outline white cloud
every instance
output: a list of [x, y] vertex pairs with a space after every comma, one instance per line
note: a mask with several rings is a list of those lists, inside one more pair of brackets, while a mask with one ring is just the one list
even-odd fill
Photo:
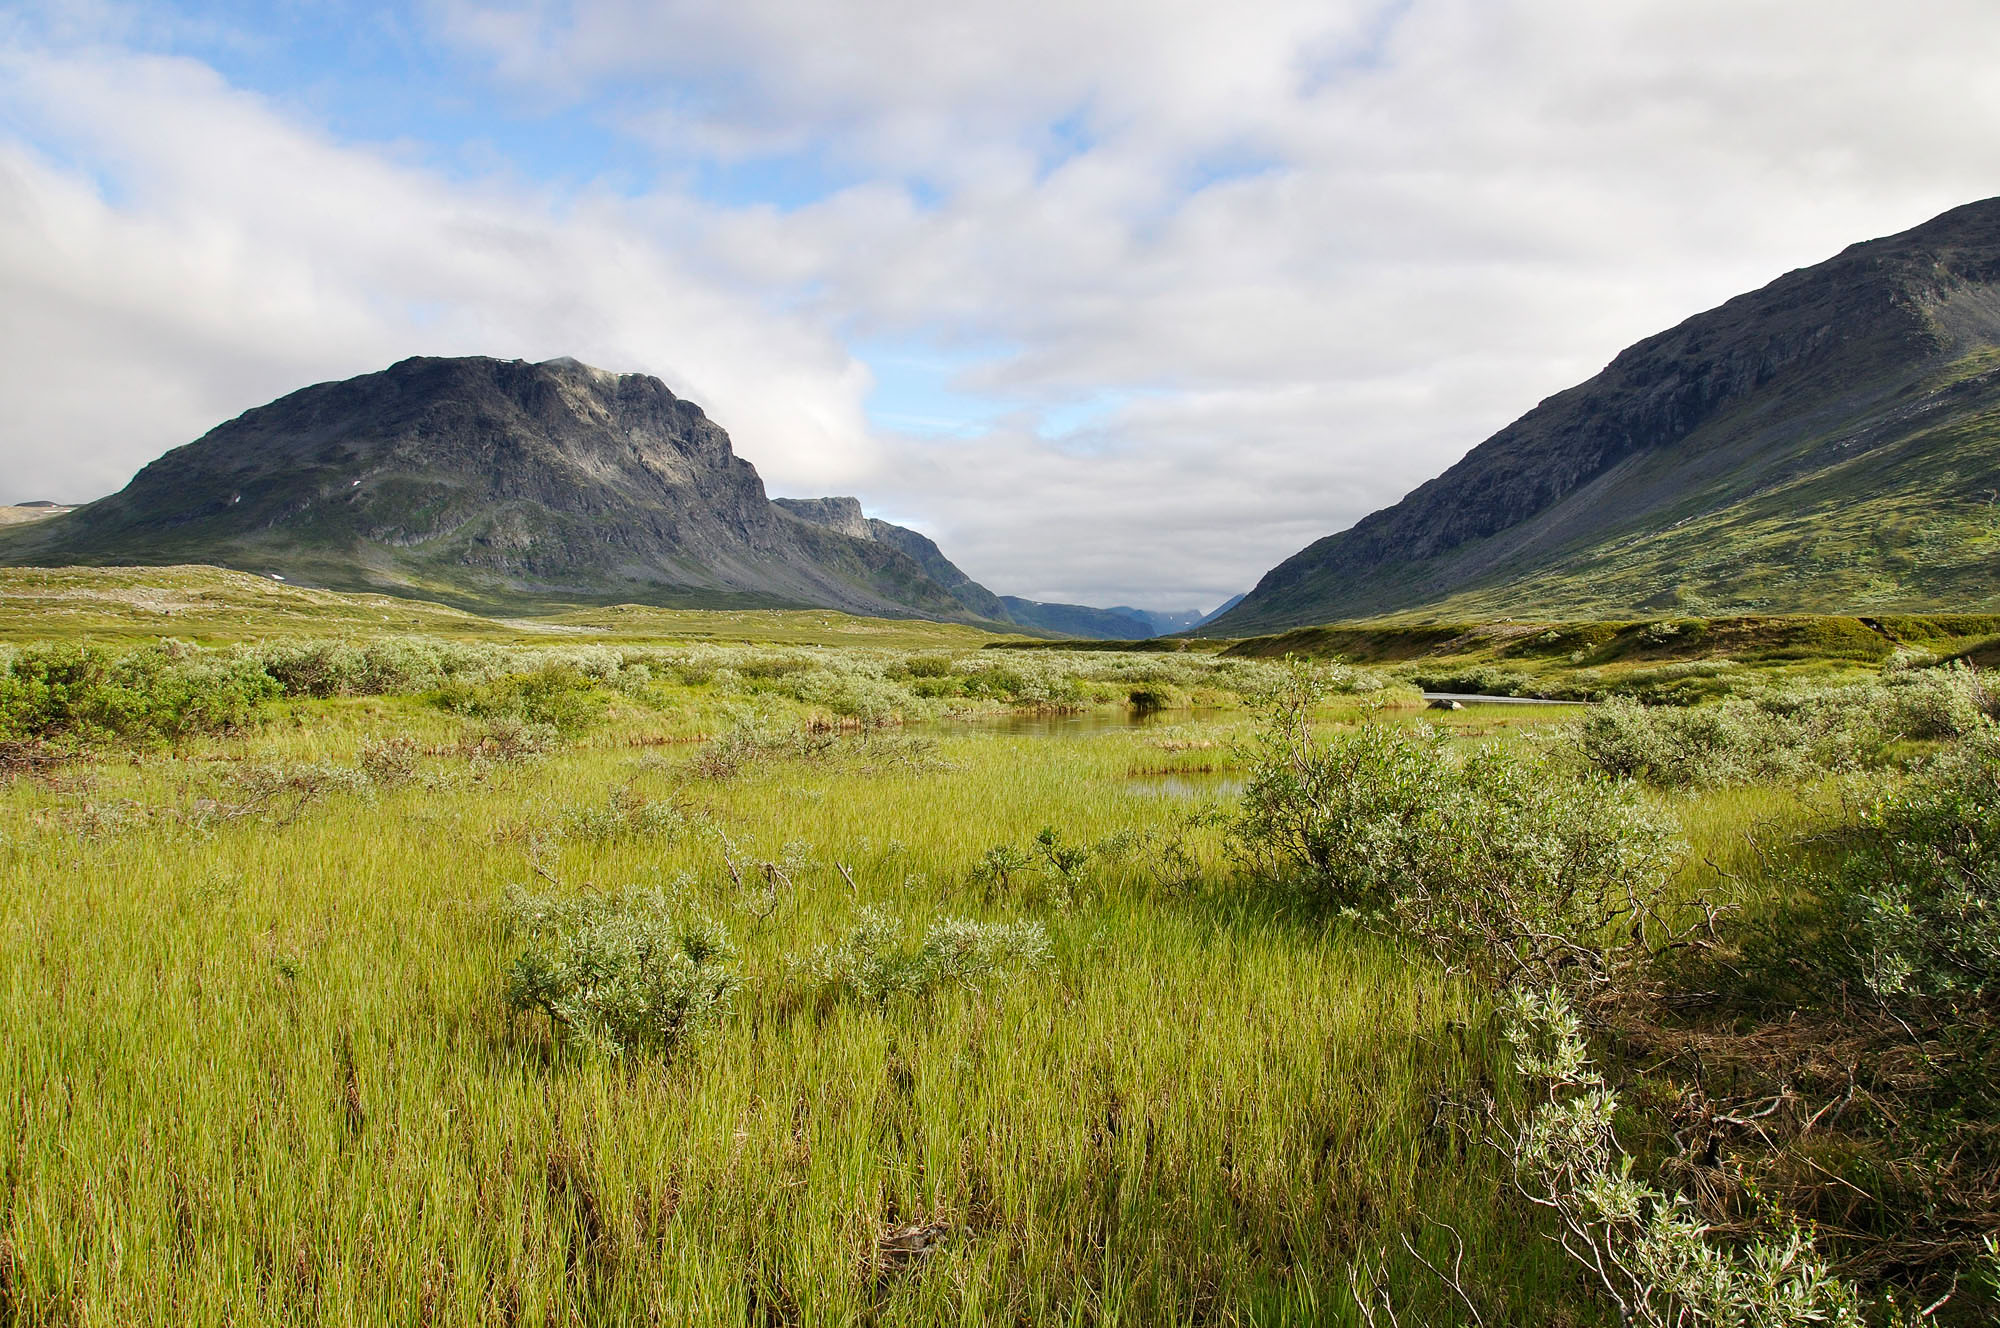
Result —
[[[850, 186], [802, 207], [722, 205], [673, 183], [644, 196], [542, 194], [531, 184], [453, 182], [296, 122], [189, 61], [16, 45], [0, 64], [0, 106], [35, 135], [0, 136], [0, 389], [21, 406], [0, 435], [6, 469], [67, 497], [115, 482], [139, 460], [281, 390], [417, 353], [559, 354], [657, 372], [707, 406], [779, 492], [858, 492], [871, 507], [918, 518], [968, 570], [1004, 593], [1181, 607], [1243, 589], [1276, 560], [1411, 488], [1536, 401], [1594, 372], [1623, 345], [1790, 269], [2000, 188], [2000, 13], [1986, 0], [1632, 0], [1402, 0], [1256, 4], [572, 0], [507, 5], [447, 0], [441, 32], [541, 104], [591, 105], [683, 182], [690, 163], [814, 165]], [[870, 430], [860, 409], [869, 384], [847, 340], [981, 349], [957, 386], [1010, 408], [990, 435], [965, 441]], [[1037, 433], [1043, 413], [1097, 400], [1122, 402], [1067, 440]]]

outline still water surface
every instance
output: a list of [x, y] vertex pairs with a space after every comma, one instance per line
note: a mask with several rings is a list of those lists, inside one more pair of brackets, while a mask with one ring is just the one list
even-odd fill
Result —
[[1112, 708], [1072, 714], [1010, 714], [948, 718], [913, 727], [956, 736], [982, 732], [1002, 736], [1073, 738], [1091, 736], [1110, 731], [1126, 731], [1154, 727], [1171, 727], [1222, 715], [1243, 713], [1216, 709], [1206, 709], [1142, 712]]

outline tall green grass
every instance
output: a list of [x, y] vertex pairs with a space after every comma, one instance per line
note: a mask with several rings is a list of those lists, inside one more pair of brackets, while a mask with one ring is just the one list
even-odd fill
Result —
[[[958, 730], [755, 757], [731, 779], [698, 777], [699, 744], [649, 745], [700, 687], [618, 702], [590, 737], [540, 762], [493, 764], [458, 754], [459, 719], [413, 699], [287, 702], [265, 728], [140, 759], [111, 756], [0, 790], [0, 1316], [14, 1323], [1315, 1323], [1352, 1321], [1348, 1265], [1405, 1232], [1434, 1253], [1446, 1219], [1521, 1318], [1546, 1320], [1574, 1291], [1558, 1252], [1527, 1234], [1490, 1158], [1455, 1141], [1439, 1112], [1502, 1086], [1504, 1061], [1472, 992], [1383, 942], [1230, 886], [1218, 830], [1190, 831], [1203, 881], [1178, 889], [1148, 867], [1144, 837], [1173, 830], [1184, 801], [1135, 793], [1141, 771], [1229, 765], [1233, 719], [1173, 722], [1062, 741]], [[513, 883], [553, 892], [656, 886], [728, 927], [750, 981], [717, 1035], [669, 1061], [587, 1055], [503, 999], [516, 951], [497, 902]], [[1035, 978], [983, 992], [825, 1006], [796, 1000], [800, 961], [871, 906], [920, 927], [943, 916], [1044, 923], [1054, 956]], [[364, 743], [402, 734], [426, 747], [410, 781], [367, 789], [338, 785], [285, 816], [236, 806], [245, 766], [354, 765]], [[1027, 847], [1044, 826], [1099, 850], [1066, 903], [1022, 880], [1000, 889], [973, 869], [999, 843]], [[622, 790], [623, 806], [672, 803], [681, 813], [628, 834], [564, 832]], [[915, 1227], [934, 1252], [906, 1257], [894, 1237]]]
[[[1255, 722], [1245, 706], [1275, 666], [1202, 657], [715, 648], [531, 652], [482, 645], [411, 673], [428, 693], [376, 696], [368, 659], [284, 657], [313, 678], [232, 731], [148, 749], [111, 745], [0, 789], [0, 1324], [367, 1323], [1357, 1324], [1352, 1270], [1383, 1258], [1401, 1312], [1451, 1323], [1459, 1302], [1419, 1263], [1464, 1257], [1489, 1322], [1597, 1323], [1581, 1280], [1469, 1123], [1518, 1092], [1482, 990], [1395, 941], [1247, 876], [1204, 804], [1240, 788]], [[522, 939], [501, 903], [510, 886], [564, 898], [640, 887], [728, 930], [745, 983], [718, 1028], [665, 1056], [594, 1054], [506, 997]], [[915, 938], [941, 919], [1041, 924], [1049, 961], [1013, 981], [864, 1000], [816, 999], [814, 960], [873, 909]], [[1776, 911], [1759, 844], [1822, 819], [1831, 792], [1734, 785], [1647, 793], [1689, 843], [1679, 889]], [[597, 700], [544, 755], [490, 741], [489, 714], [531, 663], [571, 668]], [[1571, 713], [1479, 707], [1435, 717], [1463, 742], [1534, 743]], [[1320, 727], [1415, 720], [1413, 698], [1393, 689], [1343, 697], [1316, 716]], [[1060, 739], [972, 721], [1025, 707], [1089, 712]], [[1128, 724], [1141, 689], [1186, 703]], [[1061, 882], [1045, 866], [1056, 847], [1086, 851]]]

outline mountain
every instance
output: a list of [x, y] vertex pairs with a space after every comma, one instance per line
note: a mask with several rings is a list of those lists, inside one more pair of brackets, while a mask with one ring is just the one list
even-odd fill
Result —
[[1245, 598], [1243, 593], [1231, 597], [1212, 611], [1191, 610], [1171, 612], [1147, 610], [1121, 606], [1111, 611], [1131, 614], [1149, 621], [1156, 636], [1163, 636], [1190, 631], [1211, 621], [1233, 608]]
[[1243, 602], [1202, 629], [1203, 634], [1239, 635], [1374, 615], [1610, 617], [1660, 613], [1911, 611], [2000, 607], [2000, 198], [1963, 206], [1899, 235], [1859, 244], [1630, 347], [1594, 378], [1547, 399], [1397, 503], [1309, 546], [1268, 573]]
[[767, 500], [759, 475], [704, 412], [647, 375], [609, 373], [565, 358], [537, 364], [484, 358], [411, 358], [378, 373], [309, 387], [246, 413], [146, 466], [119, 494], [42, 520], [0, 527], [0, 563], [21, 565], [211, 563], [343, 590], [377, 590], [486, 610], [592, 602], [827, 607], [858, 613], [970, 621], [998, 615], [933, 578], [905, 543], [798, 521]]
[[1133, 617], [1147, 624], [1150, 636], [1163, 636], [1195, 627], [1205, 616], [1200, 610], [1172, 611], [1157, 611], [1122, 605], [1112, 607], [1108, 612], [1123, 614]]
[[885, 543], [913, 559], [931, 580], [945, 589], [968, 613], [994, 622], [1009, 623], [1033, 630], [1098, 639], [1139, 639], [1159, 634], [1148, 618], [1138, 611], [1040, 602], [1009, 596], [997, 596], [953, 565], [932, 540], [918, 532], [877, 518], [865, 517], [858, 499], [851, 497], [829, 497], [813, 499], [776, 498], [773, 504], [795, 519], [857, 539]]
[[7, 506], [0, 506], [0, 526], [45, 520], [73, 509], [47, 500], [34, 500]]
[[1011, 621], [1000, 598], [970, 579], [947, 558], [933, 541], [916, 531], [880, 519], [865, 517], [858, 499], [851, 497], [831, 497], [816, 499], [779, 498], [771, 500], [780, 510], [801, 521], [839, 532], [851, 538], [888, 545], [915, 561], [925, 574], [975, 616], [997, 622]]
[[1231, 597], [1215, 609], [1203, 617], [1194, 626], [1198, 628], [1216, 620], [1233, 609], [1247, 597], [1247, 593], [1239, 593]]
[[1126, 611], [1059, 603], [1045, 603], [1012, 596], [1002, 596], [1002, 602], [1007, 610], [1009, 620], [1022, 626], [1073, 636], [1107, 640], [1133, 640], [1146, 639], [1156, 635], [1150, 621]]

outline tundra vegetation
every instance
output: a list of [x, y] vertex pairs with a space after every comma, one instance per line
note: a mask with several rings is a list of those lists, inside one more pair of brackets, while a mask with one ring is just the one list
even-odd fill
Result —
[[200, 645], [79, 633], [0, 648], [0, 1323], [1160, 1323], [1975, 1324], [1999, 1313], [2000, 749], [1984, 673], [1926, 657], [1800, 666], [1590, 707], [1423, 710], [1410, 668], [1171, 650], [990, 650], [954, 635], [877, 638], [830, 648], [793, 641], [519, 640], [287, 630]]

